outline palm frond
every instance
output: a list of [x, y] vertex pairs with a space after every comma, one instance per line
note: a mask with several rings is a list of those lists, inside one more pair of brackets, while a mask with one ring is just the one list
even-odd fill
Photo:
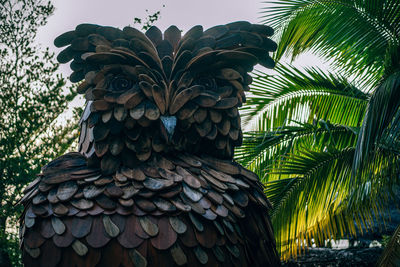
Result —
[[354, 85], [342, 77], [337, 76], [330, 73], [326, 74], [317, 68], [313, 68], [302, 70], [277, 64], [275, 70], [278, 75], [266, 75], [256, 71], [251, 91], [251, 95], [247, 98], [247, 103], [241, 110], [244, 123], [248, 128], [262, 130], [273, 129], [287, 124], [291, 121], [311, 122], [315, 119], [320, 119], [329, 120], [333, 123], [344, 124], [357, 127], [361, 125], [361, 121], [368, 101], [369, 95], [361, 91]]
[[340, 0], [336, 1], [320, 0], [279, 0], [274, 2], [273, 6], [264, 10], [264, 22], [277, 29], [279, 42], [276, 59], [280, 59], [285, 53], [294, 57], [307, 50], [329, 59], [335, 58], [337, 63], [350, 73], [369, 74], [376, 78], [382, 75], [386, 52], [391, 44], [398, 43], [400, 32], [400, 2], [396, 0]]
[[383, 148], [399, 155], [400, 155], [400, 109], [398, 109], [391, 122], [387, 128], [385, 128], [383, 132], [376, 145], [377, 150], [378, 149]]
[[[279, 197], [273, 193], [278, 192], [280, 199], [275, 203], [271, 217], [274, 228], [278, 246], [284, 259], [299, 252], [296, 250], [303, 247], [307, 244], [311, 244], [311, 239], [304, 243], [305, 238], [309, 237], [309, 230], [328, 216], [327, 211], [335, 211], [338, 206], [346, 197], [345, 190], [345, 177], [350, 174], [352, 157], [354, 150], [350, 149], [344, 149], [333, 153], [329, 152], [303, 151], [298, 155], [291, 155], [285, 159], [276, 169], [272, 169], [269, 175], [272, 182], [266, 182], [267, 189], [266, 190], [267, 196], [273, 199]], [[279, 181], [287, 181], [287, 179], [294, 179], [290, 184], [274, 181], [276, 179]], [[317, 234], [324, 235], [324, 231]]]
[[396, 229], [385, 249], [380, 258], [378, 262], [377, 266], [382, 267], [392, 267], [399, 266], [400, 264], [400, 224]]
[[273, 208], [271, 215], [278, 246], [284, 259], [297, 254], [312, 243], [323, 244], [325, 240], [354, 236], [372, 227], [375, 220], [384, 219], [381, 215], [383, 208], [388, 200], [388, 192], [394, 184], [400, 183], [397, 178], [399, 159], [396, 155], [389, 156], [384, 153], [379, 154], [369, 163], [375, 170], [373, 177], [361, 174], [357, 186], [350, 182], [352, 164], [355, 150], [350, 147], [331, 152], [321, 151], [302, 150], [296, 154], [290, 154], [282, 159], [280, 163], [269, 171], [266, 187], [266, 194], [272, 200]]
[[375, 91], [370, 100], [368, 105], [360, 132], [359, 138], [357, 142], [353, 171], [355, 172], [363, 166], [363, 162], [366, 161], [370, 151], [376, 149], [376, 145], [379, 141], [387, 127], [391, 127], [392, 135], [397, 136], [400, 120], [394, 115], [398, 114], [400, 105], [399, 98], [400, 100], [400, 73], [394, 73], [385, 80], [381, 84]]
[[358, 128], [350, 127], [342, 125], [334, 124], [321, 120], [312, 124], [308, 123], [299, 123], [295, 126], [285, 126], [269, 132], [245, 132], [242, 146], [236, 149], [235, 157], [238, 162], [255, 172], [263, 178], [268, 168], [275, 164], [279, 158], [290, 153], [296, 153], [297, 149], [301, 149], [305, 147], [313, 147], [318, 150], [334, 149], [336, 146], [341, 147], [347, 147], [354, 146], [357, 138]]

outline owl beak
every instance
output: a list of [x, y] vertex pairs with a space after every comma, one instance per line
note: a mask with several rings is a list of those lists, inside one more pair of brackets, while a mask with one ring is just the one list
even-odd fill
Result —
[[161, 122], [164, 129], [162, 129], [162, 134], [168, 143], [170, 143], [171, 140], [176, 126], [177, 120], [175, 116], [160, 116]]

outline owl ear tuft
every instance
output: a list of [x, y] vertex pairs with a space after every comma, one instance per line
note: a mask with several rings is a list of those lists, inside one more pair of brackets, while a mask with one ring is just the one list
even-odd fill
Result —
[[178, 44], [181, 38], [181, 32], [176, 26], [172, 25], [164, 32], [164, 40], [166, 40], [170, 43], [174, 50], [176, 50]]
[[[118, 64], [139, 65], [146, 67], [150, 66], [145, 61], [155, 62], [156, 67], [161, 68], [161, 63], [159, 59], [153, 43], [145, 34], [136, 29], [130, 27], [126, 27], [122, 30], [113, 27], [90, 24], [80, 24], [74, 30], [62, 34], [55, 39], [54, 44], [58, 47], [67, 47], [58, 54], [57, 59], [60, 63], [66, 63], [72, 61], [70, 66], [73, 71], [70, 77], [71, 82], [78, 82], [84, 79], [85, 75], [89, 72], [95, 70], [99, 70], [106, 65]], [[138, 54], [142, 52], [145, 54], [142, 59]]]
[[[186, 69], [201, 71], [205, 69], [216, 69], [229, 67], [230, 68], [240, 67], [250, 71], [255, 64], [260, 64], [268, 68], [273, 68], [274, 64], [272, 59], [268, 53], [277, 50], [277, 45], [269, 37], [273, 34], [273, 30], [270, 26], [253, 24], [244, 21], [241, 21], [213, 27], [201, 33], [199, 29], [195, 30], [191, 30], [181, 39], [179, 52], [183, 53], [183, 50], [190, 50], [193, 56], [186, 66]], [[187, 37], [190, 31], [196, 32], [195, 38], [191, 37]], [[188, 43], [189, 39], [196, 39], [196, 42]], [[187, 41], [183, 41], [185, 37]]]
[[73, 30], [74, 31], [69, 31], [62, 34], [57, 37], [54, 41], [54, 45], [59, 48], [66, 46], [70, 44], [71, 44], [72, 40], [78, 37], [75, 31]]
[[159, 45], [163, 39], [161, 30], [157, 27], [156, 26], [152, 26], [146, 31], [145, 35], [152, 41], [155, 46]]

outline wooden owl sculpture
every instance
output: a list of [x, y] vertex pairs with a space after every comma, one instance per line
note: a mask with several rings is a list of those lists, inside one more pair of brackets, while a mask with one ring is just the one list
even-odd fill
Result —
[[56, 38], [55, 45], [59, 47], [68, 46], [57, 57], [62, 64], [71, 61], [71, 82], [80, 82], [78, 91], [86, 96], [87, 104], [80, 122], [79, 153], [69, 153], [54, 160], [44, 167], [41, 174], [25, 189], [25, 195], [21, 200], [25, 207], [21, 220], [20, 232], [23, 261], [26, 266], [269, 266], [280, 265], [268, 212], [271, 207], [263, 192], [263, 187], [256, 175], [232, 160], [234, 147], [241, 145], [242, 135], [238, 110], [245, 100], [245, 94], [252, 79], [248, 74], [256, 63], [272, 69], [274, 62], [267, 54], [276, 49], [276, 44], [268, 38], [274, 33], [270, 27], [241, 21], [214, 27], [204, 31], [201, 26], [195, 26], [181, 37], [181, 31], [173, 25], [163, 33], [156, 27], [151, 27], [145, 34], [131, 27], [120, 29], [88, 24], [82, 24]]

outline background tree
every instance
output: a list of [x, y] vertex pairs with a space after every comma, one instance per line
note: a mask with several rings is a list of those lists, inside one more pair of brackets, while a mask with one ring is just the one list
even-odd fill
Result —
[[[143, 31], [147, 31], [156, 21], [160, 19], [161, 15], [161, 11], [160, 10], [156, 11], [152, 14], [150, 14], [148, 9], [146, 9], [146, 17], [143, 19], [138, 17], [134, 17], [133, 21], [135, 25], [141, 26], [141, 30]], [[166, 5], [161, 6], [164, 8], [165, 6]]]
[[327, 60], [332, 60], [336, 74], [325, 73], [317, 69], [298, 70], [292, 67], [276, 66], [277, 74], [272, 76], [257, 72], [251, 96], [243, 110], [246, 115], [245, 122], [254, 127], [245, 136], [244, 145], [236, 155], [240, 161], [260, 174], [267, 186], [266, 192], [274, 206], [272, 217], [278, 245], [284, 258], [294, 255], [314, 240], [317, 245], [323, 245], [325, 240], [356, 234], [357, 229], [362, 231], [372, 226], [374, 218], [378, 218], [381, 211], [391, 196], [392, 185], [398, 183], [399, 171], [400, 97], [400, 2], [393, 0], [354, 0], [350, 1], [280, 0], [273, 6], [265, 9], [265, 23], [277, 29], [278, 48], [275, 57], [278, 61], [285, 53], [293, 59], [305, 51], [310, 51]]
[[53, 54], [35, 44], [35, 40], [37, 29], [45, 24], [48, 17], [55, 11], [53, 5], [47, 1], [25, 0], [0, 0], [0, 126], [0, 236], [0, 247], [3, 257], [3, 261], [0, 265], [5, 265], [8, 257], [13, 261], [13, 265], [17, 265], [19, 255], [16, 225], [16, 220], [21, 208], [20, 206], [12, 206], [21, 195], [21, 191], [35, 176], [40, 171], [40, 167], [57, 156], [65, 153], [77, 136], [77, 124], [74, 120], [59, 124], [55, 120], [67, 109], [67, 105], [76, 95], [75, 91], [65, 89], [65, 81], [57, 72], [58, 66]]

